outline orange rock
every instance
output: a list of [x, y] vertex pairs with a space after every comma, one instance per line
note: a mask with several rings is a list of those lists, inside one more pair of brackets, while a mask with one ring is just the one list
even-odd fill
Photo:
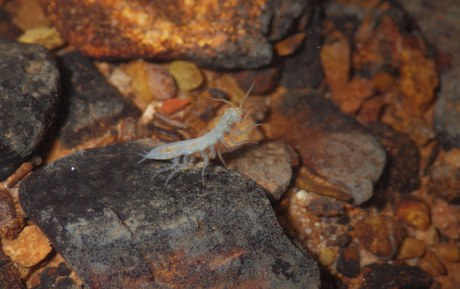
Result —
[[358, 238], [370, 252], [377, 256], [385, 258], [392, 258], [398, 251], [405, 234], [403, 228], [393, 218], [383, 215], [372, 215], [359, 221], [355, 226], [356, 234]]
[[401, 53], [401, 57], [403, 61], [400, 70], [401, 76], [399, 82], [400, 89], [404, 96], [402, 103], [404, 107], [402, 109], [408, 111], [412, 114], [418, 116], [425, 112], [434, 101], [435, 91], [439, 83], [434, 61], [430, 59], [428, 59], [424, 51], [406, 48]]
[[421, 267], [425, 270], [432, 275], [445, 275], [447, 274], [447, 270], [445, 266], [439, 259], [436, 254], [435, 254], [431, 251], [427, 251], [424, 257], [420, 262], [420, 267]]
[[365, 100], [370, 97], [373, 93], [373, 89], [371, 84], [367, 79], [355, 77], [348, 83], [342, 86], [332, 88], [332, 98], [335, 103], [340, 106], [342, 111], [349, 114], [355, 114], [360, 108]]
[[399, 258], [407, 259], [410, 258], [422, 257], [424, 255], [425, 251], [425, 243], [422, 241], [412, 237], [408, 237], [406, 238], [405, 238], [401, 246], [399, 253]]
[[171, 98], [173, 99], [169, 99], [165, 100], [160, 110], [160, 112], [165, 114], [167, 115], [171, 115], [181, 110], [185, 107], [190, 103], [190, 100], [185, 98]]
[[275, 44], [275, 48], [276, 52], [279, 56], [286, 56], [290, 55], [296, 51], [302, 43], [305, 38], [305, 33], [297, 33]]
[[371, 81], [374, 88], [381, 92], [383, 92], [387, 91], [391, 89], [395, 81], [395, 78], [388, 73], [386, 72], [380, 72], [375, 75], [374, 76]]
[[5, 254], [9, 256], [13, 262], [15, 262], [24, 267], [30, 267], [35, 265], [44, 259], [52, 250], [52, 248], [49, 241], [39, 229], [36, 225], [31, 225], [24, 228], [17, 238], [13, 240], [8, 240], [6, 239], [2, 240], [2, 244]]
[[404, 198], [398, 201], [396, 205], [396, 216], [407, 224], [420, 230], [427, 230], [431, 224], [430, 214], [430, 210], [427, 204], [423, 201], [419, 199], [411, 197], [412, 198]]
[[434, 250], [437, 256], [441, 259], [448, 262], [456, 262], [460, 261], [460, 247], [457, 245], [453, 243], [449, 243], [445, 244], [440, 244], [435, 246]]
[[[272, 47], [267, 38], [267, 31], [272, 23], [274, 10], [278, 13], [281, 2], [273, 6], [271, 1], [264, 0], [250, 1], [185, 1], [167, 2], [108, 0], [71, 0], [64, 3], [57, 0], [40, 0], [50, 19], [68, 42], [84, 53], [93, 57], [104, 57], [128, 59], [132, 58], [193, 59], [198, 62], [231, 68], [239, 66], [257, 68], [270, 62], [273, 54]], [[289, 25], [289, 17], [284, 17]]]
[[321, 51], [320, 55], [325, 77], [327, 83], [333, 92], [339, 90], [348, 82], [350, 70], [350, 45], [344, 35], [338, 31], [335, 31], [326, 36], [325, 44], [321, 47]]

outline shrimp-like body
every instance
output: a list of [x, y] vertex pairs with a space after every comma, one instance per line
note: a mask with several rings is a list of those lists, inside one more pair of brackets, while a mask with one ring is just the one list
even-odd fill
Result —
[[[243, 119], [242, 115], [243, 113], [242, 106], [250, 90], [249, 90], [243, 100], [239, 107], [231, 107], [226, 110], [216, 126], [211, 130], [205, 134], [199, 137], [191, 139], [160, 145], [154, 148], [150, 152], [140, 155], [144, 158], [142, 160], [148, 159], [163, 160], [173, 160], [172, 165], [159, 169], [157, 172], [172, 171], [166, 181], [166, 185], [175, 174], [181, 170], [187, 167], [188, 163], [194, 160], [194, 154], [199, 153], [203, 159], [204, 163], [201, 174], [204, 181], [204, 171], [209, 162], [209, 157], [213, 158], [216, 156], [216, 150], [215, 146], [219, 141], [222, 142], [226, 133], [232, 129], [233, 125], [242, 121]], [[225, 163], [219, 149], [217, 149], [217, 153], [222, 162]], [[248, 127], [245, 131], [238, 131], [239, 135], [255, 126], [255, 125]], [[232, 143], [240, 144], [240, 143], [230, 139]], [[204, 151], [209, 148], [209, 156]], [[182, 158], [182, 162], [180, 162], [180, 158]]]

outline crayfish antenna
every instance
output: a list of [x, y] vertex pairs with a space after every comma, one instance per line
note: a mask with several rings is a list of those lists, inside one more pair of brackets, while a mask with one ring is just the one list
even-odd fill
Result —
[[255, 85], [255, 81], [254, 79], [250, 87], [244, 96], [242, 101], [239, 106], [240, 109], [242, 109], [249, 95], [253, 89]]

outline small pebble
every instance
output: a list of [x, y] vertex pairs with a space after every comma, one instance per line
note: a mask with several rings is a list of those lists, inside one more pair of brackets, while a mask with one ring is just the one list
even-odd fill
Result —
[[45, 47], [50, 50], [63, 46], [65, 43], [58, 31], [53, 27], [39, 26], [41, 27], [36, 27], [25, 31], [24, 34], [19, 37], [17, 41], [28, 44], [39, 44]]
[[405, 232], [398, 222], [397, 222], [390, 217], [383, 215], [372, 215], [361, 220], [355, 225], [356, 235], [362, 244], [371, 252], [375, 255], [384, 258], [391, 258], [397, 253], [405, 234]]
[[31, 225], [24, 228], [17, 238], [13, 240], [8, 240], [6, 239], [2, 240], [2, 244], [5, 254], [9, 256], [13, 262], [15, 262], [24, 267], [30, 267], [35, 265], [44, 259], [52, 250], [52, 248], [48, 240], [36, 225]]
[[248, 148], [248, 149], [236, 152], [234, 157], [228, 163], [228, 168], [238, 171], [252, 179], [267, 190], [269, 197], [275, 201], [279, 200], [288, 187], [290, 183], [292, 176], [291, 159], [298, 157], [292, 148], [280, 141], [270, 142]]
[[190, 91], [195, 89], [201, 86], [204, 80], [203, 75], [199, 68], [195, 64], [191, 62], [178, 60], [171, 63], [168, 67], [169, 72], [172, 74], [178, 85], [181, 90], [186, 91]]
[[141, 60], [136, 60], [121, 67], [122, 71], [126, 73], [131, 79], [131, 87], [135, 96], [134, 101], [137, 106], [141, 109], [144, 109], [152, 100], [157, 99], [162, 100], [171, 98], [177, 94], [177, 88], [174, 79], [170, 73], [166, 69], [161, 66]]
[[337, 265], [336, 267], [337, 271], [345, 276], [352, 278], [358, 276], [360, 268], [360, 264], [359, 251], [357, 246], [349, 246], [349, 247], [342, 249], [339, 254], [337, 261]]
[[300, 46], [303, 42], [305, 38], [305, 33], [297, 33], [275, 44], [275, 49], [276, 53], [280, 56], [287, 56], [293, 54]]
[[438, 257], [443, 260], [449, 262], [459, 262], [460, 260], [460, 247], [457, 245], [453, 243], [449, 243], [445, 244], [441, 244], [434, 246], [434, 250]]
[[399, 257], [403, 259], [422, 257], [425, 252], [425, 243], [422, 241], [412, 237], [408, 237], [406, 238], [405, 238], [401, 246], [399, 253]]
[[436, 254], [431, 251], [427, 251], [423, 259], [422, 259], [420, 263], [420, 267], [426, 270], [432, 275], [441, 275], [443, 276], [447, 274], [447, 269], [443, 263], [441, 261]]
[[430, 215], [430, 210], [427, 204], [423, 201], [417, 198], [411, 197], [409, 198], [404, 198], [398, 201], [396, 205], [396, 214], [401, 220], [407, 224], [420, 230], [427, 230], [431, 224]]

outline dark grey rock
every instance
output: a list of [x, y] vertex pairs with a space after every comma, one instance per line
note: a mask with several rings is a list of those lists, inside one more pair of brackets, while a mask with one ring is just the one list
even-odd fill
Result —
[[99, 136], [111, 130], [112, 126], [122, 118], [129, 116], [136, 116], [140, 112], [125, 100], [119, 91], [108, 83], [106, 79], [102, 76], [90, 60], [79, 52], [72, 52], [64, 55], [60, 58], [60, 67], [62, 75], [63, 92], [61, 110], [61, 120], [60, 139], [65, 147], [73, 147], [83, 143], [88, 140]]
[[51, 54], [44, 47], [0, 40], [0, 180], [4, 180], [19, 167], [26, 158], [32, 154], [42, 140], [53, 120], [58, 100], [58, 89], [59, 73], [55, 62]]
[[296, 53], [287, 57], [284, 62], [284, 67], [281, 80], [281, 84], [287, 88], [292, 89], [305, 89], [306, 87], [315, 88], [321, 84], [323, 77], [322, 66], [320, 56], [320, 47], [322, 42], [321, 35], [321, 23], [320, 10], [316, 9], [312, 17], [312, 23], [306, 31], [307, 34], [301, 49]]
[[164, 186], [168, 173], [155, 175], [160, 162], [146, 162], [139, 164], [140, 157], [136, 155], [149, 147], [138, 142], [85, 151], [81, 151], [48, 165], [34, 172], [22, 182], [20, 189], [20, 200], [25, 211], [40, 227], [50, 239], [57, 251], [61, 253], [78, 275], [92, 288], [217, 288], [319, 288], [319, 275], [317, 265], [304, 251], [291, 243], [279, 225], [264, 191], [252, 181], [236, 173], [217, 167], [207, 167], [204, 185], [201, 181], [201, 171], [192, 169], [180, 173]]
[[313, 7], [313, 1], [303, 0], [273, 0], [273, 6], [275, 7], [272, 18], [272, 23], [270, 31], [270, 40], [280, 40], [283, 36], [284, 38], [291, 29], [292, 31], [292, 26], [299, 17], [303, 16], [309, 19], [309, 14]]

